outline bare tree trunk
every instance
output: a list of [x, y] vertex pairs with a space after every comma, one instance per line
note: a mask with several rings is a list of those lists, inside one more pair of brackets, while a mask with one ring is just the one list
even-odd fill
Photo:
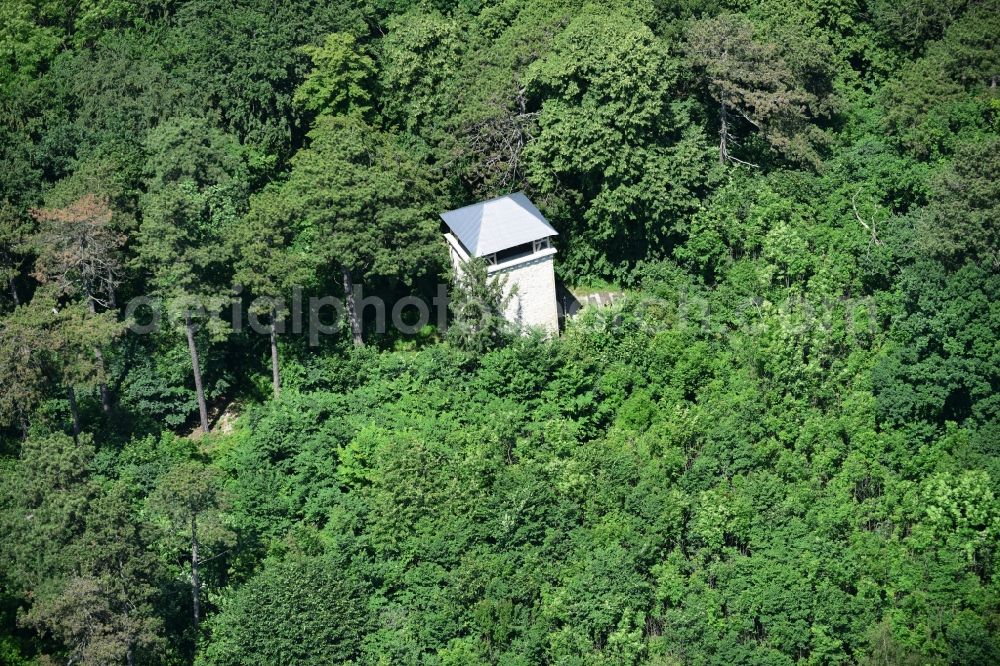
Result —
[[194, 336], [194, 329], [189, 312], [185, 312], [185, 330], [190, 354], [191, 358], [200, 417], [203, 433], [209, 433], [209, 423], [207, 409], [203, 387], [198, 354]]
[[192, 539], [191, 544], [192, 588], [193, 616], [195, 630], [197, 632], [200, 622], [200, 586], [199, 571], [200, 563], [198, 549], [199, 545], [197, 533], [197, 525], [196, 516], [192, 514], [191, 521], [191, 535]]
[[343, 286], [345, 293], [345, 307], [350, 325], [354, 344], [357, 348], [364, 345], [360, 320], [354, 296], [354, 284], [350, 270], [346, 267], [342, 267]]
[[15, 306], [19, 306], [21, 303], [18, 292], [16, 286], [13, 276], [9, 281], [9, 287], [12, 298]]
[[115, 281], [114, 283], [113, 276], [109, 270], [107, 277], [108, 303], [109, 307], [113, 309], [117, 307], [116, 300], [116, 296], [114, 287]]
[[[107, 385], [103, 378], [106, 376], [106, 368], [102, 352], [99, 347], [95, 347], [94, 352], [97, 362], [100, 375], [102, 379], [99, 383], [99, 387], [103, 412], [108, 414], [111, 410], [111, 396]], [[92, 315], [96, 314], [96, 307], [93, 298], [88, 296], [89, 308]]]
[[728, 152], [727, 141], [729, 132], [728, 123], [728, 113], [725, 101], [720, 101], [720, 145], [719, 162], [724, 165], [728, 158]]
[[130, 643], [127, 649], [126, 654], [127, 666], [135, 666], [135, 651], [134, 644]]
[[277, 313], [275, 308], [272, 308], [271, 318], [272, 316], [270, 335], [270, 344], [272, 372], [273, 394], [275, 400], [279, 399], [280, 391], [280, 374], [276, 331], [277, 323]]
[[67, 386], [67, 396], [71, 413], [74, 440], [77, 444], [81, 433], [80, 421], [77, 403], [74, 390], [72, 386]]

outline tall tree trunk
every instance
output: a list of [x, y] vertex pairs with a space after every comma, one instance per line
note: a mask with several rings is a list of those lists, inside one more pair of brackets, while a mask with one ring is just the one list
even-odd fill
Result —
[[[109, 389], [104, 379], [106, 376], [106, 368], [102, 352], [99, 347], [94, 347], [94, 352], [97, 362], [100, 375], [102, 379], [99, 383], [99, 388], [101, 397], [102, 409], [103, 413], [109, 413], [111, 409], [111, 398]], [[96, 315], [96, 306], [93, 298], [88, 296], [89, 308], [92, 315]]]
[[194, 329], [189, 312], [185, 312], [185, 330], [190, 354], [191, 358], [200, 417], [201, 425], [204, 433], [209, 433], [209, 423], [207, 409], [203, 387], [198, 354], [194, 334]]
[[720, 143], [719, 162], [724, 165], [728, 158], [728, 150], [727, 141], [729, 132], [728, 121], [728, 111], [725, 101], [720, 101]]
[[12, 276], [9, 281], [9, 287], [12, 298], [15, 306], [19, 306], [21, 302], [19, 296], [16, 286], [15, 280]]
[[352, 334], [354, 344], [357, 348], [363, 346], [363, 339], [360, 318], [354, 296], [354, 285], [351, 272], [348, 268], [342, 267], [343, 286], [345, 293], [345, 307]]
[[67, 386], [67, 396], [71, 413], [74, 440], [77, 444], [81, 433], [80, 421], [77, 403], [74, 390], [72, 386]]
[[135, 648], [134, 643], [130, 643], [127, 648], [126, 654], [127, 666], [135, 666]]
[[277, 400], [280, 394], [280, 374], [276, 331], [277, 323], [277, 313], [276, 308], [272, 308], [271, 317], [270, 344], [272, 373], [273, 391], [274, 399]]
[[117, 307], [116, 300], [115, 288], [114, 287], [115, 282], [113, 279], [113, 275], [109, 269], [107, 276], [108, 304], [111, 309], [115, 309]]
[[192, 592], [193, 614], [194, 626], [197, 633], [200, 622], [200, 585], [199, 570], [200, 564], [198, 548], [199, 544], [197, 532], [197, 523], [196, 516], [192, 513], [191, 520], [191, 540]]

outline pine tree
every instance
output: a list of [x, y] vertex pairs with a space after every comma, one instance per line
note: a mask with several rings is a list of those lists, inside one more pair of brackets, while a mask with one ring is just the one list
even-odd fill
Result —
[[273, 394], [276, 399], [280, 396], [281, 379], [277, 339], [283, 328], [288, 312], [286, 297], [291, 288], [304, 285], [315, 272], [313, 255], [294, 241], [298, 230], [291, 222], [295, 217], [278, 189], [269, 189], [252, 199], [249, 212], [233, 228], [227, 238], [234, 260], [234, 278], [236, 283], [246, 288], [255, 299], [251, 306], [251, 314], [255, 316], [265, 315], [270, 318], [269, 342], [271, 361]]
[[398, 141], [397, 137], [377, 130], [356, 116], [321, 116], [310, 136], [312, 144], [294, 157], [292, 172], [283, 192], [288, 207], [298, 218], [304, 230], [303, 241], [314, 249], [322, 265], [338, 267], [341, 275], [353, 340], [356, 347], [363, 344], [361, 323], [354, 296], [356, 282], [364, 278], [393, 277], [405, 280], [442, 259], [435, 215], [435, 197], [428, 169], [414, 150]]
[[[228, 298], [228, 247], [224, 241], [225, 232], [234, 225], [243, 206], [245, 179], [240, 148], [233, 138], [212, 127], [202, 119], [178, 118], [163, 124], [146, 139], [151, 156], [146, 166], [148, 191], [142, 202], [143, 216], [137, 235], [137, 265], [146, 270], [152, 293], [166, 304], [171, 323], [185, 336], [190, 357], [202, 432], [207, 433], [210, 428], [203, 372], [196, 334], [200, 323], [210, 340], [217, 341], [226, 337], [228, 327], [216, 315]], [[196, 321], [199, 314], [206, 314], [201, 322]]]
[[820, 140], [820, 132], [811, 122], [823, 106], [821, 98], [807, 88], [776, 45], [760, 39], [752, 22], [740, 15], [724, 15], [693, 22], [688, 34], [687, 50], [691, 65], [701, 78], [710, 97], [716, 105], [719, 130], [719, 162], [747, 163], [734, 154], [734, 148], [739, 146], [742, 127], [758, 131], [774, 149], [791, 159], [814, 163], [820, 160], [814, 145]]
[[[96, 316], [99, 309], [114, 308], [116, 287], [121, 283], [122, 268], [119, 253], [126, 239], [112, 228], [113, 213], [106, 197], [87, 193], [64, 208], [33, 209], [32, 214], [38, 223], [38, 230], [31, 236], [30, 243], [37, 255], [34, 275], [42, 284], [51, 283], [58, 295], [82, 298], [91, 315]], [[101, 346], [94, 346], [93, 351], [100, 375], [99, 384], [103, 412], [109, 412], [111, 408], [111, 397], [104, 377], [106, 369]], [[72, 403], [72, 387], [69, 388]]]

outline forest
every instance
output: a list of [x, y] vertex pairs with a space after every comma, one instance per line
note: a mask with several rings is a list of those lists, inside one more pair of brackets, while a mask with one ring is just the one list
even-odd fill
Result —
[[[419, 665], [1000, 664], [1000, 376], [1000, 0], [0, 0], [0, 663], [8, 665]], [[556, 229], [556, 278], [575, 293], [608, 290], [624, 296], [566, 318], [559, 336], [514, 328], [501, 316], [504, 296], [480, 264], [453, 276], [438, 213], [523, 190]], [[410, 330], [382, 330], [357, 297], [432, 299], [443, 284], [452, 292], [445, 316]], [[292, 302], [300, 296], [345, 299], [346, 315], [303, 328]]]

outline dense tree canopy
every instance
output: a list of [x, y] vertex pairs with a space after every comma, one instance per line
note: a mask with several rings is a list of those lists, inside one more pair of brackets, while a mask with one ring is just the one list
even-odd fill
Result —
[[[0, 664], [618, 664], [1000, 664], [1000, 364], [1000, 4], [995, 0], [722, 1], [588, 0], [6, 0], [0, 3], [0, 585]], [[523, 189], [553, 225], [559, 295], [613, 292], [614, 303], [564, 318], [559, 336], [517, 330], [501, 316], [508, 294], [478, 261], [450, 275], [438, 212]]]

